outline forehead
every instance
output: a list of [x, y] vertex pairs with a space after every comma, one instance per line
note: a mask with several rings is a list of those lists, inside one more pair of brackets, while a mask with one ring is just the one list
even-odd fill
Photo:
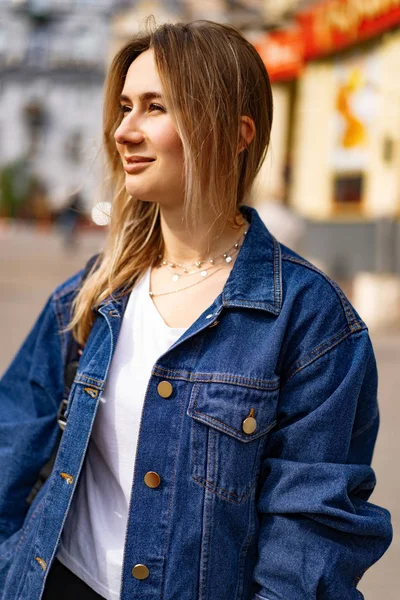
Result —
[[131, 64], [127, 72], [123, 92], [129, 94], [139, 94], [150, 89], [161, 93], [162, 89], [155, 64], [153, 50], [149, 49], [141, 53]]

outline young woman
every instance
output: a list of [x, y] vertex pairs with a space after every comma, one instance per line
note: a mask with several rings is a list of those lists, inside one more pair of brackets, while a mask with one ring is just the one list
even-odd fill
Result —
[[[272, 118], [272, 98], [269, 78], [258, 54], [235, 28], [207, 21], [165, 25], [137, 36], [118, 53], [110, 68], [105, 90], [104, 140], [115, 189], [108, 240], [84, 282], [81, 271], [55, 290], [0, 384], [0, 534], [0, 597], [4, 600], [60, 600], [71, 597], [152, 600], [359, 600], [357, 585], [364, 571], [380, 557], [391, 542], [390, 513], [366, 501], [376, 485], [371, 460], [378, 429], [377, 370], [367, 327], [338, 286], [323, 273], [278, 241], [267, 231], [256, 210], [245, 203], [268, 147]], [[52, 472], [28, 508], [25, 500], [54, 448], [58, 436], [57, 411], [64, 396], [64, 371], [72, 338], [83, 348], [67, 404], [65, 428]]]

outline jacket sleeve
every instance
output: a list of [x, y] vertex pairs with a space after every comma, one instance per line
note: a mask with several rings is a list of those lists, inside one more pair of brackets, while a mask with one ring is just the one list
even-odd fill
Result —
[[370, 465], [379, 425], [377, 398], [377, 367], [367, 329], [335, 337], [312, 351], [289, 370], [281, 389], [278, 411], [278, 424], [267, 441], [262, 468], [262, 475], [257, 503], [260, 525], [257, 561], [253, 576], [258, 591], [253, 600], [359, 600], [363, 597], [356, 587], [364, 571], [381, 557], [390, 544], [392, 537], [390, 512], [367, 501], [375, 487], [375, 475]]
[[63, 394], [63, 362], [60, 337], [53, 297], [50, 297], [27, 337], [0, 381], [0, 543], [9, 537], [21, 527], [28, 508], [26, 498], [35, 482], [39, 471], [50, 457], [58, 436], [57, 413]]

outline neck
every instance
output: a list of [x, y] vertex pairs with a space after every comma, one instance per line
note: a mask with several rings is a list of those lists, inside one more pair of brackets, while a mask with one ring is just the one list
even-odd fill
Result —
[[239, 228], [233, 227], [227, 223], [223, 227], [221, 233], [221, 225], [213, 223], [212, 220], [205, 215], [204, 219], [196, 225], [196, 232], [195, 236], [189, 232], [182, 220], [182, 215], [181, 210], [168, 208], [160, 206], [160, 221], [162, 234], [164, 242], [164, 257], [176, 263], [186, 264], [193, 263], [198, 260], [203, 260], [211, 256], [218, 256], [231, 248], [247, 228], [248, 224], [241, 214], [238, 222], [242, 223]]

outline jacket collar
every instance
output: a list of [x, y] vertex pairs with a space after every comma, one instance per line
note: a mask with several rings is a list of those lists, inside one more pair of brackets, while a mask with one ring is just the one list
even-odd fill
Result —
[[228, 306], [238, 306], [262, 309], [277, 315], [280, 314], [282, 299], [281, 256], [280, 245], [265, 226], [256, 209], [245, 205], [239, 208], [250, 224], [247, 234], [222, 293], [223, 305]]
[[[282, 297], [281, 253], [280, 245], [264, 224], [256, 209], [246, 205], [242, 205], [240, 210], [250, 224], [247, 234], [222, 292], [216, 302], [215, 308], [218, 308], [217, 304], [228, 307], [243, 307], [259, 309], [278, 315], [281, 309]], [[125, 308], [129, 297], [129, 292], [118, 299], [108, 297], [100, 304], [99, 311], [104, 306], [115, 309], [121, 314]]]

